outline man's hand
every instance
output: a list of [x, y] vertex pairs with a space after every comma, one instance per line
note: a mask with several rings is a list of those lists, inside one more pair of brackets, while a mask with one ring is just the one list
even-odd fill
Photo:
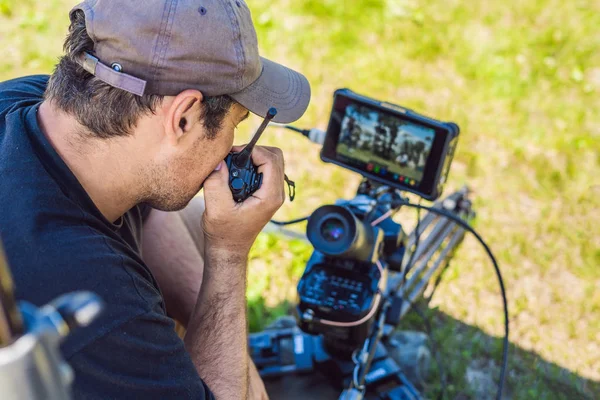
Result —
[[[204, 183], [204, 193], [206, 209], [203, 218], [203, 227], [205, 235], [207, 249], [216, 250], [220, 249], [247, 254], [256, 237], [283, 203], [286, 197], [284, 183], [284, 163], [282, 151], [278, 148], [262, 146], [256, 146], [252, 154], [252, 161], [258, 168], [258, 172], [263, 172], [263, 181], [261, 187], [250, 197], [240, 204], [234, 201], [229, 186], [229, 172], [225, 162], [220, 162], [220, 168], [212, 173]], [[235, 147], [233, 151], [239, 151], [243, 147]]]
[[247, 351], [246, 289], [248, 252], [258, 234], [285, 200], [284, 181], [284, 169], [282, 152], [277, 148], [255, 147], [252, 156], [253, 162], [263, 174], [262, 187], [241, 204], [234, 201], [229, 186], [229, 173], [225, 163], [221, 161], [220, 168], [212, 173], [204, 184], [205, 210], [202, 221], [205, 239], [204, 254], [205, 267], [202, 287], [184, 339], [185, 344], [199, 373], [218, 399], [246, 399], [250, 395], [254, 397], [264, 397], [264, 389], [255, 385], [256, 371], [251, 368]]

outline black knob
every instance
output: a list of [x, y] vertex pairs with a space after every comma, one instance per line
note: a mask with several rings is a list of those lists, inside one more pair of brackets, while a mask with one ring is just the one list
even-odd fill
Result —
[[233, 193], [239, 193], [244, 190], [244, 189], [246, 185], [243, 179], [238, 177], [232, 180], [230, 184], [230, 187]]

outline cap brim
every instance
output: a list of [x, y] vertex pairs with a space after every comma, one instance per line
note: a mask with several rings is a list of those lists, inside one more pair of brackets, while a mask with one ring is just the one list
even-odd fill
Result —
[[234, 99], [253, 113], [265, 117], [269, 108], [274, 107], [278, 110], [273, 122], [281, 123], [291, 123], [300, 118], [306, 110], [310, 100], [311, 93], [308, 81], [303, 75], [284, 66], [261, 57], [263, 67], [262, 72], [257, 80], [241, 91], [230, 95]]

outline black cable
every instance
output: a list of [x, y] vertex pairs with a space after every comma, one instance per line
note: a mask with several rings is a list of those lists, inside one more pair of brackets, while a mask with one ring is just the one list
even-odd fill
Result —
[[287, 129], [300, 133], [304, 136], [308, 137], [311, 130], [298, 128], [290, 125], [285, 125], [283, 126], [286, 130]]
[[303, 217], [301, 218], [300, 218], [288, 221], [284, 221], [270, 220], [270, 223], [273, 223], [274, 225], [281, 226], [285, 226], [294, 224], [298, 223], [303, 222], [309, 219], [309, 217]]
[[419, 307], [415, 304], [403, 298], [403, 300], [408, 302], [411, 308], [423, 321], [425, 325], [427, 332], [436, 361], [441, 381], [441, 388], [437, 398], [439, 400], [443, 400], [445, 396], [447, 388], [447, 380], [445, 372], [445, 369], [442, 364], [441, 357], [437, 343], [433, 337], [433, 330], [429, 319]]
[[501, 273], [496, 260], [489, 247], [486, 243], [476, 231], [462, 219], [451, 213], [444, 210], [432, 207], [424, 206], [407, 202], [402, 202], [401, 205], [403, 205], [419, 209], [423, 209], [432, 212], [450, 219], [461, 226], [463, 228], [473, 234], [484, 248], [493, 264], [500, 287], [504, 310], [504, 322], [505, 334], [503, 342], [503, 347], [502, 364], [500, 374], [499, 385], [496, 397], [497, 400], [501, 400], [503, 387], [505, 382], [507, 364], [508, 362], [508, 349], [509, 325], [508, 308], [506, 294], [504, 284]]
[[[418, 248], [421, 232], [419, 232], [421, 220], [420, 216], [421, 212], [421, 208], [417, 208], [417, 222], [415, 230], [415, 238], [414, 249], [411, 253], [409, 260], [405, 267], [405, 271], [403, 272], [403, 276], [402, 283], [406, 283], [407, 274], [410, 270], [412, 268], [412, 264], [414, 260], [414, 257]], [[419, 199], [418, 205], [421, 205], [421, 199]]]

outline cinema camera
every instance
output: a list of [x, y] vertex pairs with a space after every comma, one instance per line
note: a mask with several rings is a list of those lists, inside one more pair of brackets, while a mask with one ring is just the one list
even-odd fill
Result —
[[[314, 249], [297, 287], [299, 301], [296, 310], [296, 321], [287, 321], [250, 336], [251, 354], [263, 378], [278, 377], [291, 373], [305, 373], [316, 370], [342, 392], [339, 399], [420, 399], [418, 388], [423, 386], [430, 355], [423, 340], [410, 340], [401, 347], [394, 333], [400, 321], [434, 278], [445, 268], [469, 226], [464, 221], [474, 216], [466, 187], [430, 207], [410, 204], [401, 192], [409, 192], [428, 200], [438, 200], [446, 181], [459, 136], [459, 127], [454, 123], [437, 121], [400, 106], [367, 98], [346, 89], [335, 91], [332, 111], [327, 131], [320, 135], [316, 132], [289, 127], [322, 144], [321, 159], [359, 173], [364, 177], [355, 198], [320, 207], [308, 219], [306, 235]], [[401, 206], [412, 206], [429, 210], [409, 236], [392, 217]], [[274, 222], [280, 226], [305, 220]]]
[[367, 178], [353, 201], [320, 207], [308, 219], [307, 236], [315, 250], [298, 285], [300, 326], [305, 332], [324, 334], [328, 348], [338, 354], [350, 353], [366, 339], [386, 292], [388, 271], [403, 272], [402, 262], [406, 248], [406, 236], [401, 226], [392, 220], [390, 211], [398, 208], [403, 202], [398, 190], [409, 191], [431, 200], [439, 196], [447, 176], [457, 141], [459, 130], [456, 124], [438, 122], [397, 106], [368, 99], [346, 90], [339, 90], [335, 95], [332, 114], [321, 154], [321, 159], [360, 173]]

